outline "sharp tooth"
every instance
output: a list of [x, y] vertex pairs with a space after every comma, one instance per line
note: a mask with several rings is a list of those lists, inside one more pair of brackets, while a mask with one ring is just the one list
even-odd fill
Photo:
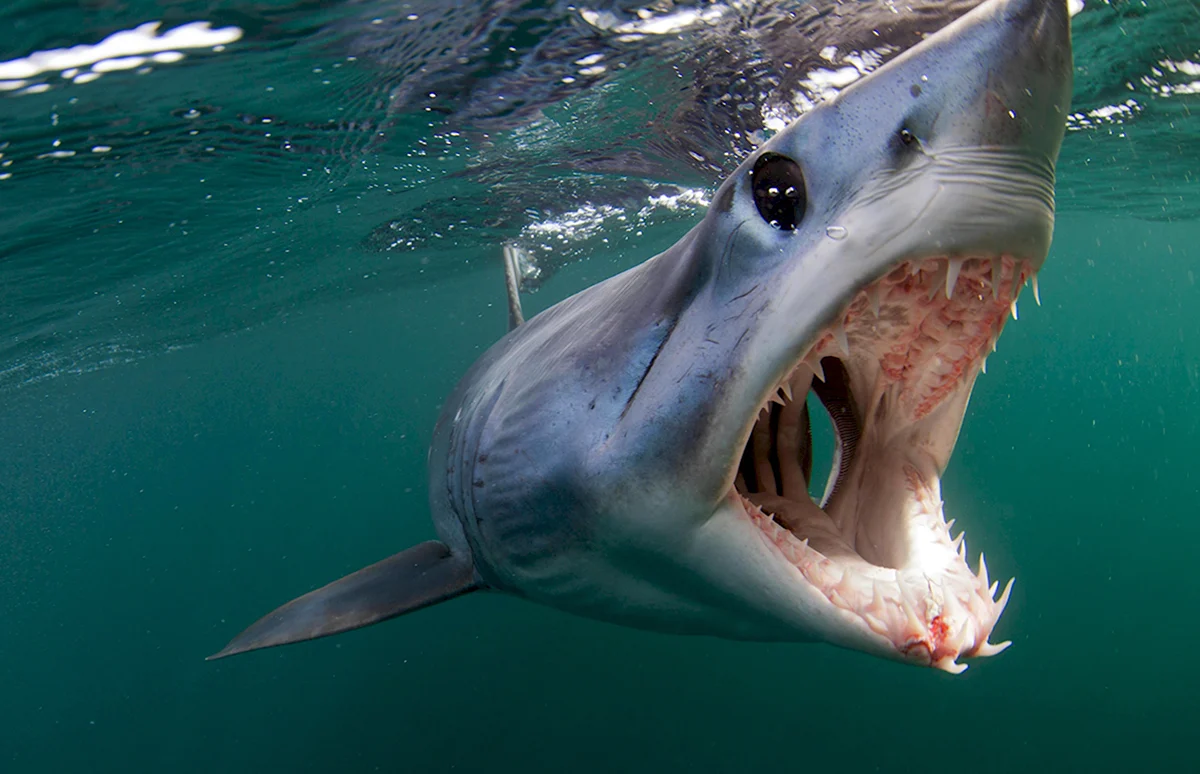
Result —
[[949, 272], [948, 266], [944, 268], [939, 261], [933, 278], [930, 284], [929, 291], [927, 295], [927, 300], [932, 301], [937, 295], [939, 291], [944, 285], [947, 276]]
[[960, 533], [957, 537], [952, 538], [951, 546], [957, 553], [962, 553], [962, 547], [964, 544], [965, 531]]
[[967, 558], [967, 549], [966, 544], [964, 539], [965, 533], [960, 533], [959, 537], [959, 541], [958, 552], [960, 557], [965, 563]]
[[807, 385], [801, 393], [806, 394], [809, 386], [811, 386], [812, 374], [812, 370], [807, 360], [802, 360], [797, 366], [789, 380], [789, 386], [794, 383]]
[[780, 390], [789, 402], [793, 400], [793, 395], [791, 386], [790, 382], [786, 382], [781, 386]]
[[988, 591], [990, 600], [994, 601], [997, 588], [998, 588], [998, 580], [991, 583]]
[[946, 529], [948, 533], [953, 527], [956, 522], [956, 519], [951, 519], [950, 521], [946, 523]]
[[1036, 273], [1032, 275], [1032, 290], [1036, 303], [1040, 308], [1041, 304], [1040, 295], [1037, 275]]
[[985, 355], [985, 357], [981, 359], [980, 370], [982, 374], [987, 374], [986, 367], [987, 359]]
[[1004, 589], [1000, 598], [995, 604], [993, 609], [994, 611], [993, 622], [999, 619], [1005, 608], [1008, 602], [1010, 594], [1015, 578], [1009, 580]]
[[820, 357], [814, 352], [810, 352], [808, 356], [806, 357], [805, 362], [812, 371], [814, 376], [824, 382], [826, 381], [825, 375], [820, 361]]
[[998, 301], [999, 295], [999, 284], [1001, 280], [1003, 271], [1003, 259], [998, 256], [991, 259], [991, 282], [993, 299]]
[[886, 611], [886, 605], [880, 589], [879, 581], [872, 582], [872, 600], [868, 609], [873, 613], [882, 614]]
[[998, 337], [992, 339], [991, 344], [991, 350], [993, 353], [997, 351]]
[[981, 552], [979, 564], [978, 578], [982, 581], [982, 585], [985, 587], [989, 585], [988, 575], [986, 563], [983, 553]]
[[1010, 310], [1013, 320], [1017, 320], [1018, 318], [1017, 301], [1015, 297], [1011, 303]]
[[880, 315], [882, 296], [882, 287], [880, 282], [868, 287], [866, 291], [870, 309], [877, 320]]
[[946, 656], [936, 662], [934, 666], [939, 669], [946, 672], [957, 675], [962, 673], [968, 668], [968, 664], [958, 664], [952, 656]]
[[953, 258], [948, 260], [945, 288], [946, 299], [951, 299], [961, 270], [965, 259], [955, 259]]
[[885, 623], [880, 619], [870, 613], [861, 613], [863, 619], [872, 631], [882, 636], [887, 636], [888, 631]]
[[848, 357], [850, 353], [848, 339], [844, 324], [840, 321], [834, 325], [831, 332], [835, 340], [841, 349], [843, 354]]
[[993, 644], [989, 642], [984, 642], [976, 651], [976, 656], [981, 657], [988, 657], [996, 655], [1007, 649], [1013, 643], [1010, 641], [1005, 641], [997, 644]]

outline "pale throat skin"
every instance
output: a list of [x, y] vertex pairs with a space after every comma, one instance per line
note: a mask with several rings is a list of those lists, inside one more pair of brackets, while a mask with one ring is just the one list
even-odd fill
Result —
[[[235, 639], [219, 656], [346, 631], [477, 589], [503, 590], [569, 612], [645, 629], [755, 640], [821, 641], [919, 665], [961, 672], [960, 658], [990, 655], [1004, 648], [987, 641], [1008, 597], [965, 563], [965, 546], [944, 521], [939, 489], [974, 383], [1025, 280], [1035, 281], [1049, 250], [1054, 220], [1054, 171], [1069, 106], [1073, 70], [1066, 0], [990, 0], [788, 126], [750, 157], [718, 188], [707, 216], [672, 248], [521, 323], [480, 358], [446, 400], [430, 451], [430, 503], [441, 543], [425, 543], [280, 607]], [[842, 445], [826, 496], [816, 503], [807, 495], [805, 399], [811, 388], [834, 417]]]

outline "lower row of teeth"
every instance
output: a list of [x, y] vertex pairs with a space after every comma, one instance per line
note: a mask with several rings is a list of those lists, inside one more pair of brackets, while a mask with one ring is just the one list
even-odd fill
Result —
[[[876, 633], [891, 640], [898, 648], [907, 651], [923, 644], [931, 657], [942, 649], [952, 657], [939, 667], [961, 672], [953, 657], [962, 654], [973, 656], [992, 656], [1007, 648], [1011, 642], [992, 644], [986, 638], [1006, 608], [1014, 581], [1010, 579], [997, 600], [998, 582], [989, 582], [986, 561], [981, 553], [978, 572], [973, 574], [969, 592], [957, 595], [947, 593], [945, 585], [927, 577], [923, 578], [929, 593], [922, 598], [910, 599], [906, 584], [852, 577], [854, 571], [843, 568], [811, 547], [807, 538], [801, 539], [777, 523], [772, 515], [743, 497], [744, 506], [751, 517], [798, 570], [836, 606], [860, 618]], [[871, 601], [864, 605], [857, 605], [848, 600], [863, 597], [862, 589], [853, 588], [856, 583], [871, 582]], [[960, 533], [952, 542], [968, 573], [964, 535]], [[942, 621], [946, 631], [934, 632], [937, 619]], [[971, 609], [982, 602], [986, 609], [977, 613]], [[841, 577], [834, 577], [840, 569]]]

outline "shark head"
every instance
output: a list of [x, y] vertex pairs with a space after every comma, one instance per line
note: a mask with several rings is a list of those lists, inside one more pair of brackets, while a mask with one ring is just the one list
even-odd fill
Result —
[[[958, 659], [995, 654], [1005, 646], [988, 641], [1008, 597], [989, 581], [981, 554], [977, 572], [969, 568], [961, 536], [952, 538], [939, 493], [973, 385], [1027, 279], [1036, 281], [1052, 236], [1054, 171], [1071, 93], [1072, 67], [1067, 0], [989, 0], [790, 125], [750, 156], [718, 190], [706, 218], [670, 249], [523, 322], [510, 263], [511, 332], [478, 359], [446, 401], [430, 449], [430, 504], [440, 538], [408, 549], [287, 603], [250, 626], [215, 657], [320, 637], [371, 624], [481, 588], [500, 589], [571, 612], [638, 627], [748, 639], [818, 640], [955, 673], [966, 667]], [[837, 448], [823, 497], [809, 497], [813, 453], [807, 404], [810, 393], [826, 408], [836, 430]]]
[[[733, 637], [817, 639], [913, 663], [961, 672], [960, 658], [996, 654], [1008, 644], [988, 642], [1010, 592], [990, 582], [981, 553], [977, 571], [969, 568], [962, 536], [952, 537], [940, 495], [940, 479], [950, 460], [974, 383], [1026, 283], [1036, 280], [1050, 246], [1054, 217], [1054, 172], [1071, 95], [1072, 69], [1069, 16], [1065, 0], [990, 0], [786, 128], [759, 149], [721, 186], [705, 219], [676, 247], [648, 263], [643, 281], [683, 288], [671, 328], [598, 456], [601, 471], [643, 470], [636, 485], [612, 472], [603, 485], [638, 492], [611, 510], [643, 564], [651, 546], [671, 545], [662, 558], [678, 571], [657, 573], [676, 595], [704, 612], [705, 630]], [[811, 392], [827, 408], [838, 447], [823, 497], [810, 498], [812, 445], [806, 399]]]

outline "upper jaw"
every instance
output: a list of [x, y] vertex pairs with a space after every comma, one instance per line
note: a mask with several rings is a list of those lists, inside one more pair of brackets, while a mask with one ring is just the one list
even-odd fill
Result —
[[[966, 566], [964, 542], [952, 538], [943, 517], [939, 478], [950, 457], [975, 378], [1023, 281], [1042, 267], [1053, 226], [1053, 168], [1070, 91], [1069, 42], [1063, 9], [1044, 13], [1046, 24], [1036, 25], [1036, 12], [1062, 0], [992, 0], [780, 133], [762, 149], [805, 164], [809, 208], [799, 229], [785, 236], [761, 222], [746, 180], [758, 156], [750, 158], [718, 193], [696, 241], [701, 292], [688, 304], [645, 382], [675, 396], [684, 384], [691, 393], [628, 415], [636, 427], [672, 416], [680, 420], [668, 450], [639, 457], [667, 468], [659, 502], [682, 528], [673, 557], [720, 591], [733, 630], [784, 638], [793, 633], [919, 664], [960, 672], [958, 658], [992, 654], [1004, 648], [987, 640], [1007, 600], [988, 579], [982, 556], [976, 573]], [[826, 354], [845, 360], [865, 449], [848, 467], [845, 492], [822, 510], [804, 496], [745, 490], [735, 484], [740, 456], [762, 407], [787, 383], [799, 401]], [[952, 389], [940, 395], [935, 383], [909, 382], [887, 373], [886, 356], [868, 345], [896, 337], [868, 335], [890, 316], [863, 311], [876, 305], [870, 289], [913, 266], [931, 300], [942, 285], [966, 295], [971, 281], [990, 280], [976, 300], [990, 309], [983, 336], [946, 353], [950, 363], [966, 362]], [[921, 141], [919, 151], [897, 156], [891, 143], [899, 126], [908, 125]], [[920, 378], [946, 365], [921, 361], [910, 372]], [[1041, 47], [1054, 54], [1053, 68], [1034, 60]], [[1037, 41], [1023, 37], [1031, 24], [1039, 31]], [[849, 314], [858, 314], [859, 328], [846, 324]]]
[[757, 384], [748, 391], [742, 438], [752, 440], [760, 414], [786, 384], [796, 401], [804, 400], [810, 377], [822, 375], [824, 358], [835, 357], [844, 365], [858, 436], [857, 453], [819, 507], [804, 493], [752, 490], [737, 481], [738, 461], [733, 460], [728, 495], [739, 505], [743, 523], [771, 548], [782, 584], [795, 589], [797, 604], [824, 606], [822, 638], [844, 646], [957, 673], [966, 668], [959, 659], [997, 654], [1008, 645], [988, 640], [1007, 602], [1012, 581], [1002, 592], [989, 579], [982, 553], [975, 570], [968, 566], [964, 539], [952, 536], [942, 508], [940, 478], [951, 457], [971, 391], [1025, 283], [1035, 280], [1048, 252], [1053, 226], [1053, 160], [1036, 148], [931, 148], [901, 173], [868, 180], [840, 214], [823, 219], [838, 228], [806, 244], [775, 280], [776, 297], [761, 317], [743, 362]]
[[777, 290], [743, 352], [744, 372], [750, 375], [741, 439], [752, 442], [761, 411], [790, 390], [793, 401], [804, 401], [811, 379], [822, 379], [827, 358], [836, 358], [845, 369], [850, 411], [857, 426], [857, 451], [817, 505], [804, 492], [749, 488], [737, 478], [739, 459], [732, 460], [726, 491], [741, 513], [743, 526], [753, 531], [775, 557], [779, 581], [822, 627], [821, 638], [851, 648], [952, 672], [966, 668], [959, 659], [997, 654], [1008, 645], [988, 640], [1007, 602], [1011, 582], [1002, 592], [989, 579], [982, 554], [975, 570], [968, 566], [965, 541], [952, 535], [942, 509], [940, 478], [951, 456], [973, 385], [1027, 281], [1034, 281], [1048, 251], [1053, 225], [1053, 166], [1037, 152], [991, 148], [940, 150], [932, 147], [897, 179], [873, 179], [827, 223], [840, 226], [804, 246], [771, 284]]

